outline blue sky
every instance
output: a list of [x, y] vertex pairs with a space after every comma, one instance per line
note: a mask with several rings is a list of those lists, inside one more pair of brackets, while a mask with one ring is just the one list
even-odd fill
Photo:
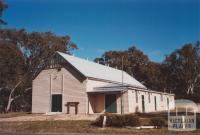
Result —
[[198, 40], [200, 40], [200, 0], [5, 0], [9, 7], [4, 13], [3, 17], [9, 24], [3, 27], [12, 28], [25, 28], [28, 32], [37, 31], [51, 31], [58, 35], [69, 35], [78, 46], [79, 50], [72, 52], [77, 56], [85, 58], [87, 57], [91, 60], [102, 55], [104, 51], [113, 50], [123, 50], [134, 45], [148, 55], [150, 59], [157, 62], [161, 62], [165, 57], [165, 56], [186, 43], [194, 43]]

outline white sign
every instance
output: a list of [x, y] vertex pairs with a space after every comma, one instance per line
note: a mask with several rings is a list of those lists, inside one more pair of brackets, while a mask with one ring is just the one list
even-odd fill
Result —
[[181, 99], [182, 100], [176, 100], [175, 103], [175, 109], [173, 110], [169, 110], [168, 113], [168, 130], [177, 131], [191, 131], [196, 130], [196, 116], [197, 106], [194, 102], [189, 100], [185, 100]]

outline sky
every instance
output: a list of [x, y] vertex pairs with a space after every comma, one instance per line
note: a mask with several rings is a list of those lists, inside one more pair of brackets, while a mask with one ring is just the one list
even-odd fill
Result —
[[200, 0], [5, 0], [9, 7], [3, 14], [3, 19], [8, 23], [4, 28], [14, 28], [21, 29], [23, 28], [30, 32], [36, 31], [43, 32], [50, 31], [60, 36], [69, 35], [73, 42], [77, 44], [79, 49], [73, 52], [73, 55], [92, 60], [97, 57], [100, 57], [105, 51], [114, 50], [125, 50], [132, 46], [135, 46], [149, 56], [150, 60], [157, 62], [162, 62], [167, 54], [168, 56], [171, 52], [187, 43], [194, 43], [198, 40], [200, 40]]

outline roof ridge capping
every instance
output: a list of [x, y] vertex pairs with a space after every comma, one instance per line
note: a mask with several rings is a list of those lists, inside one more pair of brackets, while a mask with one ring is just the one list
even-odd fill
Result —
[[57, 51], [56, 52], [72, 65], [75, 68], [79, 71], [84, 75], [87, 77], [89, 77], [106, 80], [115, 82], [120, 83], [122, 82], [122, 71], [123, 73], [123, 83], [126, 84], [127, 84], [141, 88], [148, 89], [143, 84], [138, 81], [133, 77], [126, 72], [119, 69], [118, 69], [111, 67], [100, 64], [93, 61], [88, 60], [71, 55], [61, 52]]

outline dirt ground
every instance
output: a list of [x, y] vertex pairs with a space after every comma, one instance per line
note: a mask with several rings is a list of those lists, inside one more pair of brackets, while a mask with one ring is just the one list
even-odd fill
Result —
[[144, 129], [140, 130], [132, 128], [109, 128], [111, 127], [103, 128], [95, 127], [91, 125], [91, 121], [96, 119], [99, 115], [79, 115], [57, 114], [41, 114], [19, 113], [9, 113], [7, 114], [0, 114], [0, 135], [6, 133], [10, 134], [8, 133], [15, 133], [13, 134], [20, 133], [41, 133], [43, 134], [48, 133], [52, 133], [56, 134], [61, 133], [68, 133], [66, 134], [75, 133], [80, 133], [80, 135], [85, 134], [125, 134], [146, 135], [200, 135], [200, 130], [198, 130], [191, 132], [174, 132], [168, 131], [168, 129], [167, 128], [161, 129]]
[[[24, 114], [18, 115], [20, 114], [16, 115], [17, 114], [9, 115], [5, 114], [1, 114], [0, 121], [1, 122], [6, 122], [23, 121], [37, 121], [54, 120], [94, 120], [99, 116], [97, 115], [83, 115], [85, 114], [81, 115], [80, 114], [78, 115], [62, 114]], [[6, 115], [4, 116], [2, 115]]]
[[66, 134], [73, 133], [78, 133], [81, 135], [88, 134], [109, 134], [107, 135], [113, 134], [111, 135], [118, 134], [125, 134], [144, 135], [199, 135], [200, 131], [198, 130], [190, 132], [174, 132], [170, 131], [169, 132], [167, 128], [157, 129], [145, 129], [125, 128], [116, 128], [108, 127], [104, 128], [96, 127], [91, 125], [91, 121], [83, 120], [68, 120], [64, 121], [33, 121], [13, 122], [0, 122], [0, 133], [12, 133], [16, 134], [23, 133], [27, 134], [34, 133], [43, 133], [41, 134], [49, 133], [53, 134], [68, 133]]

